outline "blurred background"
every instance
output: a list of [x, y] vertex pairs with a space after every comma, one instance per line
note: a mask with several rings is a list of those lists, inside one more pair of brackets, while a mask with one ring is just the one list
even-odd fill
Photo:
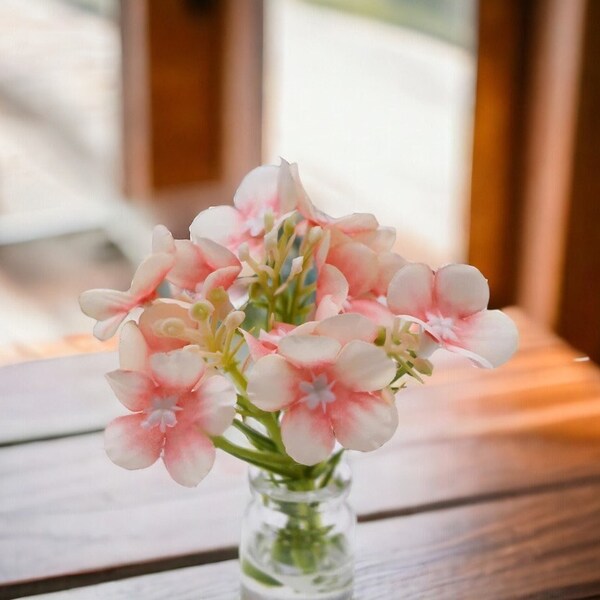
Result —
[[366, 210], [398, 230], [397, 252], [435, 267], [451, 261], [471, 261], [489, 278], [494, 306], [516, 305], [600, 362], [600, 2], [589, 0], [37, 0], [0, 0], [0, 348], [33, 346], [90, 331], [92, 322], [78, 312], [77, 295], [89, 287], [127, 288], [136, 262], [150, 251], [150, 227], [162, 221], [182, 238], [196, 213], [212, 204], [229, 202], [243, 174], [263, 162], [277, 162], [280, 155], [296, 163], [314, 201], [333, 215]]

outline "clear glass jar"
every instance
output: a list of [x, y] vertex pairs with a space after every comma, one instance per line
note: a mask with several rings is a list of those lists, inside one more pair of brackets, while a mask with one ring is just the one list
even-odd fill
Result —
[[336, 469], [326, 486], [314, 490], [315, 483], [310, 481], [279, 481], [268, 473], [254, 468], [250, 473], [251, 499], [244, 515], [240, 548], [240, 562], [242, 574], [241, 600], [348, 600], [352, 598], [352, 590], [354, 563], [353, 543], [356, 518], [347, 501], [351, 482], [350, 469], [342, 462]]

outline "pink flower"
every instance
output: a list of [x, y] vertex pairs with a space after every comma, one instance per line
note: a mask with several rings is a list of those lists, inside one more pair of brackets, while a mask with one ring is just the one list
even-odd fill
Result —
[[80, 307], [86, 315], [97, 320], [94, 330], [94, 335], [101, 340], [105, 340], [113, 336], [122, 322], [132, 309], [145, 304], [157, 297], [157, 289], [163, 281], [173, 266], [175, 258], [167, 253], [156, 253], [145, 259], [138, 267], [128, 291], [121, 291], [106, 289], [94, 289], [83, 292], [79, 298]]
[[236, 253], [242, 243], [247, 243], [251, 254], [261, 255], [264, 242], [264, 233], [265, 217], [269, 215], [276, 221], [280, 219], [296, 208], [296, 203], [289, 170], [290, 165], [282, 159], [280, 166], [266, 165], [252, 170], [242, 181], [234, 196], [234, 206], [223, 205], [210, 208], [199, 213], [190, 227], [191, 237], [194, 243], [203, 238], [209, 238]]
[[207, 238], [197, 238], [193, 241], [187, 240], [174, 240], [172, 235], [166, 227], [160, 225], [154, 228], [153, 237], [153, 252], [158, 253], [167, 253], [174, 257], [174, 264], [167, 276], [167, 280], [179, 289], [201, 294], [204, 298], [214, 289], [221, 287], [228, 290], [241, 271], [241, 263], [234, 254], [224, 247]]
[[255, 361], [264, 356], [277, 352], [278, 344], [281, 339], [286, 335], [292, 332], [296, 326], [285, 323], [275, 323], [269, 333], [261, 329], [257, 338], [247, 331], [242, 331], [252, 359]]
[[251, 401], [265, 411], [283, 411], [281, 426], [282, 437], [287, 453], [300, 464], [312, 465], [324, 460], [332, 452], [336, 439], [345, 448], [364, 451], [377, 449], [391, 437], [397, 426], [397, 413], [392, 394], [384, 390], [395, 377], [395, 366], [382, 349], [372, 344], [379, 329], [367, 319], [358, 315], [339, 315], [311, 325], [305, 329], [313, 334], [289, 334], [279, 341], [277, 354], [270, 354], [258, 359], [248, 377], [248, 394]]
[[377, 253], [361, 242], [349, 241], [334, 246], [328, 253], [325, 264], [320, 268], [317, 280], [316, 311], [316, 319], [322, 319], [342, 312], [361, 314], [381, 325], [390, 325], [393, 315], [382, 300], [391, 279], [396, 272], [406, 264], [405, 259], [395, 253], [387, 251]]
[[[214, 463], [215, 449], [210, 437], [222, 434], [231, 424], [235, 415], [236, 392], [231, 383], [224, 376], [208, 374], [204, 361], [193, 349], [185, 348], [165, 353], [154, 354], [149, 357], [148, 368], [141, 370], [120, 369], [107, 374], [108, 380], [117, 397], [133, 414], [117, 418], [108, 425], [105, 432], [105, 446], [108, 456], [115, 464], [128, 469], [139, 469], [149, 467], [161, 456], [170, 475], [178, 483], [185, 486], [195, 486], [205, 477]], [[133, 352], [131, 346], [126, 353], [126, 363], [143, 362], [144, 351]], [[135, 324], [130, 322], [128, 335], [135, 339]]]
[[387, 297], [388, 305], [395, 314], [417, 322], [444, 348], [466, 356], [480, 366], [490, 368], [498, 366], [507, 361], [518, 348], [518, 331], [512, 320], [499, 310], [486, 310], [489, 299], [489, 288], [486, 280], [476, 268], [468, 265], [452, 264], [439, 269], [435, 272], [427, 265], [417, 263], [404, 266], [395, 274], [390, 283]]
[[[177, 325], [198, 332], [198, 323], [191, 318], [188, 304], [172, 299], [158, 299], [149, 304], [139, 317], [139, 328], [151, 352], [166, 352], [184, 347], [190, 343], [186, 338], [177, 336]], [[125, 326], [120, 334], [123, 335]]]

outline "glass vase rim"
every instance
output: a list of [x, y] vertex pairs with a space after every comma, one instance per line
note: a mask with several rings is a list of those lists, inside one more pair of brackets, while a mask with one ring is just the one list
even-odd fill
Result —
[[342, 460], [336, 467], [331, 478], [325, 487], [309, 490], [292, 490], [287, 487], [283, 483], [279, 484], [272, 480], [271, 475], [265, 470], [253, 466], [248, 469], [248, 476], [251, 490], [256, 493], [268, 497], [273, 500], [285, 502], [310, 503], [323, 503], [331, 501], [340, 501], [346, 498], [349, 494], [352, 482], [352, 472], [346, 461]]

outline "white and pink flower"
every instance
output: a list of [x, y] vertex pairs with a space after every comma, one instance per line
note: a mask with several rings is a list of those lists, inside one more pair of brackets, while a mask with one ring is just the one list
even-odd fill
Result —
[[281, 434], [287, 452], [297, 463], [313, 465], [327, 458], [333, 449], [336, 439], [345, 448], [364, 451], [374, 450], [387, 441], [395, 431], [398, 420], [393, 396], [385, 390], [395, 376], [396, 367], [382, 349], [372, 344], [379, 329], [367, 319], [359, 315], [339, 315], [317, 323], [306, 329], [310, 334], [293, 334], [283, 337], [278, 345], [277, 354], [270, 354], [259, 359], [248, 377], [248, 396], [255, 405], [265, 411], [283, 411]]
[[198, 323], [190, 316], [189, 305], [184, 302], [172, 299], [157, 299], [144, 309], [139, 318], [139, 328], [143, 335], [148, 346], [152, 352], [166, 352], [184, 347], [191, 342], [184, 334], [187, 331], [198, 332]]
[[294, 325], [283, 323], [274, 323], [269, 333], [261, 329], [257, 337], [253, 336], [249, 331], [243, 331], [244, 338], [248, 347], [251, 358], [255, 361], [269, 354], [277, 353], [278, 345], [282, 338], [296, 329]]
[[174, 262], [166, 277], [168, 281], [180, 290], [184, 290], [201, 295], [205, 297], [214, 289], [221, 287], [226, 290], [233, 284], [242, 269], [240, 261], [231, 251], [208, 238], [198, 237], [193, 241], [189, 240], [174, 240], [172, 235], [166, 227], [160, 225], [154, 228], [153, 237], [153, 252], [158, 253], [165, 253], [174, 256]]
[[[262, 166], [250, 172], [238, 187], [233, 206], [220, 206], [201, 212], [191, 225], [189, 240], [176, 240], [165, 226], [154, 228], [152, 255], [140, 264], [128, 291], [96, 289], [80, 295], [82, 311], [97, 320], [93, 333], [102, 340], [112, 336], [134, 308], [139, 322], [129, 321], [120, 329], [120, 369], [108, 374], [109, 383], [122, 404], [132, 413], [110, 422], [105, 437], [107, 454], [115, 463], [129, 469], [147, 468], [161, 457], [173, 480], [192, 487], [207, 475], [215, 459], [215, 446], [252, 464], [285, 477], [314, 477], [323, 484], [335, 466], [335, 459], [313, 470], [297, 466], [318, 464], [329, 459], [337, 441], [343, 448], [371, 452], [391, 438], [399, 422], [393, 393], [404, 385], [403, 376], [431, 375], [430, 353], [441, 347], [468, 357], [478, 366], [493, 367], [502, 364], [517, 350], [518, 334], [515, 324], [501, 311], [487, 309], [490, 289], [478, 269], [465, 265], [449, 265], [435, 271], [423, 264], [410, 264], [394, 251], [395, 230], [380, 225], [372, 214], [357, 213], [335, 219], [314, 206], [300, 181], [297, 165], [282, 160], [280, 166]], [[250, 444], [223, 435], [232, 422]], [[169, 298], [159, 298], [159, 287], [163, 285]], [[267, 328], [254, 337], [258, 322]]]
[[395, 273], [406, 264], [406, 259], [388, 250], [377, 253], [361, 242], [349, 241], [333, 247], [329, 252], [324, 265], [320, 268], [317, 283], [316, 310], [316, 318], [320, 319], [340, 313], [354, 313], [361, 314], [381, 325], [390, 325], [393, 315], [386, 305], [384, 297], [390, 281]]
[[105, 340], [113, 336], [122, 322], [134, 308], [142, 306], [157, 297], [157, 290], [175, 263], [175, 258], [171, 254], [162, 252], [151, 255], [140, 264], [134, 276], [129, 290], [121, 291], [106, 289], [94, 289], [83, 292], [79, 298], [80, 307], [85, 315], [97, 320], [94, 330], [94, 335], [101, 340]]
[[107, 378], [117, 397], [133, 414], [117, 418], [108, 425], [105, 432], [105, 445], [108, 456], [115, 464], [128, 469], [139, 469], [149, 467], [161, 457], [171, 477], [182, 486], [195, 486], [206, 476], [214, 463], [215, 449], [210, 437], [221, 435], [231, 424], [235, 415], [236, 392], [231, 382], [223, 376], [210, 373], [198, 352], [189, 347], [148, 356], [144, 338], [133, 322], [129, 322], [124, 329], [127, 348], [121, 350], [123, 368], [109, 373]]
[[500, 310], [487, 310], [489, 298], [489, 287], [483, 275], [473, 265], [451, 264], [434, 271], [425, 264], [415, 263], [404, 266], [396, 273], [390, 282], [387, 297], [388, 306], [395, 314], [417, 322], [445, 349], [464, 355], [480, 366], [490, 368], [499, 366], [508, 360], [518, 347], [518, 331], [513, 321]]
[[210, 239], [237, 254], [241, 244], [247, 244], [252, 255], [261, 256], [263, 251], [265, 228], [265, 218], [271, 218], [275, 223], [296, 209], [296, 200], [290, 174], [290, 165], [282, 159], [280, 166], [266, 165], [252, 170], [242, 181], [234, 196], [233, 202], [234, 206], [223, 205], [210, 208], [199, 213], [190, 227], [191, 238], [195, 242], [204, 239]]

